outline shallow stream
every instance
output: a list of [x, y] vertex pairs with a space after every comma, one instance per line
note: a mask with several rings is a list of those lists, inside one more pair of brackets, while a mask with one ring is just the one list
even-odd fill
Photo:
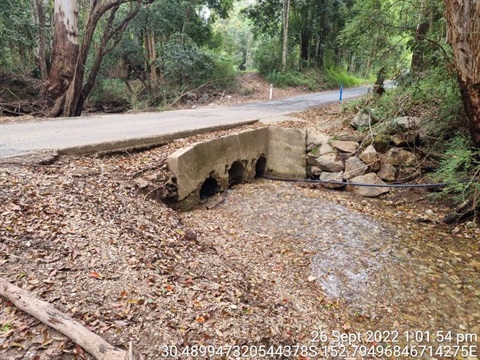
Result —
[[480, 334], [480, 256], [478, 232], [463, 233], [459, 231], [455, 234], [447, 227], [433, 223], [425, 223], [420, 220], [425, 209], [410, 209], [406, 206], [394, 206], [385, 200], [373, 199], [364, 200], [349, 194], [307, 189], [285, 183], [260, 181], [240, 186], [226, 194], [226, 201], [214, 210], [235, 220], [238, 229], [253, 234], [266, 234], [281, 241], [293, 241], [311, 253], [311, 276], [316, 278], [327, 297], [340, 300], [352, 315], [375, 319], [381, 313], [386, 324], [400, 322], [413, 329], [423, 329], [431, 331], [446, 330], [468, 333]]

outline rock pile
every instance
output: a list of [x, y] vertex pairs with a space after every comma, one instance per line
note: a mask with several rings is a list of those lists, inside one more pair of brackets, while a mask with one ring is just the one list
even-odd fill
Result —
[[[339, 189], [349, 187], [354, 193], [367, 197], [376, 197], [390, 190], [387, 183], [398, 180], [400, 175], [403, 177], [413, 173], [418, 165], [418, 159], [413, 147], [419, 137], [419, 120], [411, 117], [396, 118], [390, 122], [373, 125], [369, 122], [367, 135], [361, 135], [361, 113], [352, 120], [352, 126], [359, 130], [358, 135], [348, 135], [332, 136], [316, 133], [312, 129], [308, 129], [307, 144], [307, 173], [310, 178], [329, 182], [323, 183], [324, 187]], [[371, 184], [368, 186], [356, 186], [352, 184]]]

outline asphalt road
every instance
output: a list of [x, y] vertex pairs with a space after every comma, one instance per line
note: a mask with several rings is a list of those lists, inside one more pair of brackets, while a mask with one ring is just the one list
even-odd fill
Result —
[[[272, 118], [307, 109], [311, 107], [339, 100], [339, 91], [335, 90], [293, 97], [285, 99], [223, 107], [217, 106], [210, 106], [194, 109], [147, 113], [104, 115], [87, 116], [71, 118], [41, 119], [18, 123], [6, 123], [0, 124], [0, 158], [6, 158], [34, 153], [40, 150], [54, 150], [66, 154], [78, 154], [107, 151], [155, 145], [178, 138], [202, 132], [232, 127], [264, 119]], [[343, 99], [353, 98], [368, 92], [368, 86], [344, 89], [343, 94]]]

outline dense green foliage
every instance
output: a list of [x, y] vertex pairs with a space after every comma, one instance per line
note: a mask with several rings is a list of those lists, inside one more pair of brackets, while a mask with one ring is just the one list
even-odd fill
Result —
[[[416, 0], [412, 1], [374, 0], [363, 1], [353, 0], [289, 0], [290, 8], [286, 75], [282, 73], [282, 35], [286, 0], [227, 0], [153, 0], [144, 3], [138, 14], [129, 23], [127, 29], [115, 48], [104, 59], [99, 81], [113, 78], [139, 80], [144, 84], [145, 92], [156, 92], [158, 88], [174, 84], [181, 88], [198, 86], [204, 83], [232, 76], [234, 69], [256, 69], [280, 86], [301, 85], [313, 89], [333, 86], [357, 84], [356, 77], [368, 78], [381, 67], [385, 67], [389, 75], [399, 74], [409, 68], [413, 52], [421, 53], [422, 63], [437, 66], [443, 55], [431, 50], [444, 41], [445, 24], [441, 21], [443, 8], [441, 0]], [[38, 77], [38, 52], [39, 32], [38, 13], [34, 2], [6, 0], [0, 5], [0, 70], [18, 72], [20, 63], [23, 71]], [[52, 25], [52, 1], [45, 1], [47, 48], [51, 47]], [[80, 2], [80, 28], [84, 28], [89, 9], [88, 2]], [[91, 53], [95, 52], [102, 35], [104, 19], [95, 35]], [[417, 28], [421, 23], [428, 23], [426, 35], [416, 36]], [[118, 13], [126, 13], [131, 5], [123, 4]], [[91, 56], [86, 66], [91, 66]]]
[[477, 202], [480, 195], [480, 183], [477, 178], [480, 174], [480, 150], [472, 147], [470, 139], [466, 137], [464, 132], [456, 132], [451, 139], [445, 145], [445, 155], [440, 164], [440, 169], [434, 174], [437, 181], [447, 182], [450, 184], [444, 189], [444, 194], [453, 193], [460, 203], [470, 198], [474, 198]]
[[25, 0], [2, 0], [0, 3], [0, 70], [10, 70], [19, 73], [27, 73], [34, 70], [35, 55], [32, 50], [36, 43], [36, 36], [38, 25], [35, 18], [32, 18], [33, 9], [30, 2]]

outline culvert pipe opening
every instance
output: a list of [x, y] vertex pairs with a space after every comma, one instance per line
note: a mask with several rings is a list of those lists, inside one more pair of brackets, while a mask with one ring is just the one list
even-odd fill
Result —
[[266, 157], [262, 155], [258, 159], [255, 166], [255, 178], [263, 177], [266, 173], [267, 165], [267, 161]]
[[200, 193], [199, 193], [201, 201], [202, 200], [211, 197], [218, 193], [220, 188], [218, 183], [216, 179], [211, 177], [210, 177], [205, 180], [200, 189]]
[[243, 164], [239, 161], [235, 161], [232, 165], [228, 171], [229, 177], [229, 187], [239, 184], [243, 183], [245, 180], [245, 168]]

